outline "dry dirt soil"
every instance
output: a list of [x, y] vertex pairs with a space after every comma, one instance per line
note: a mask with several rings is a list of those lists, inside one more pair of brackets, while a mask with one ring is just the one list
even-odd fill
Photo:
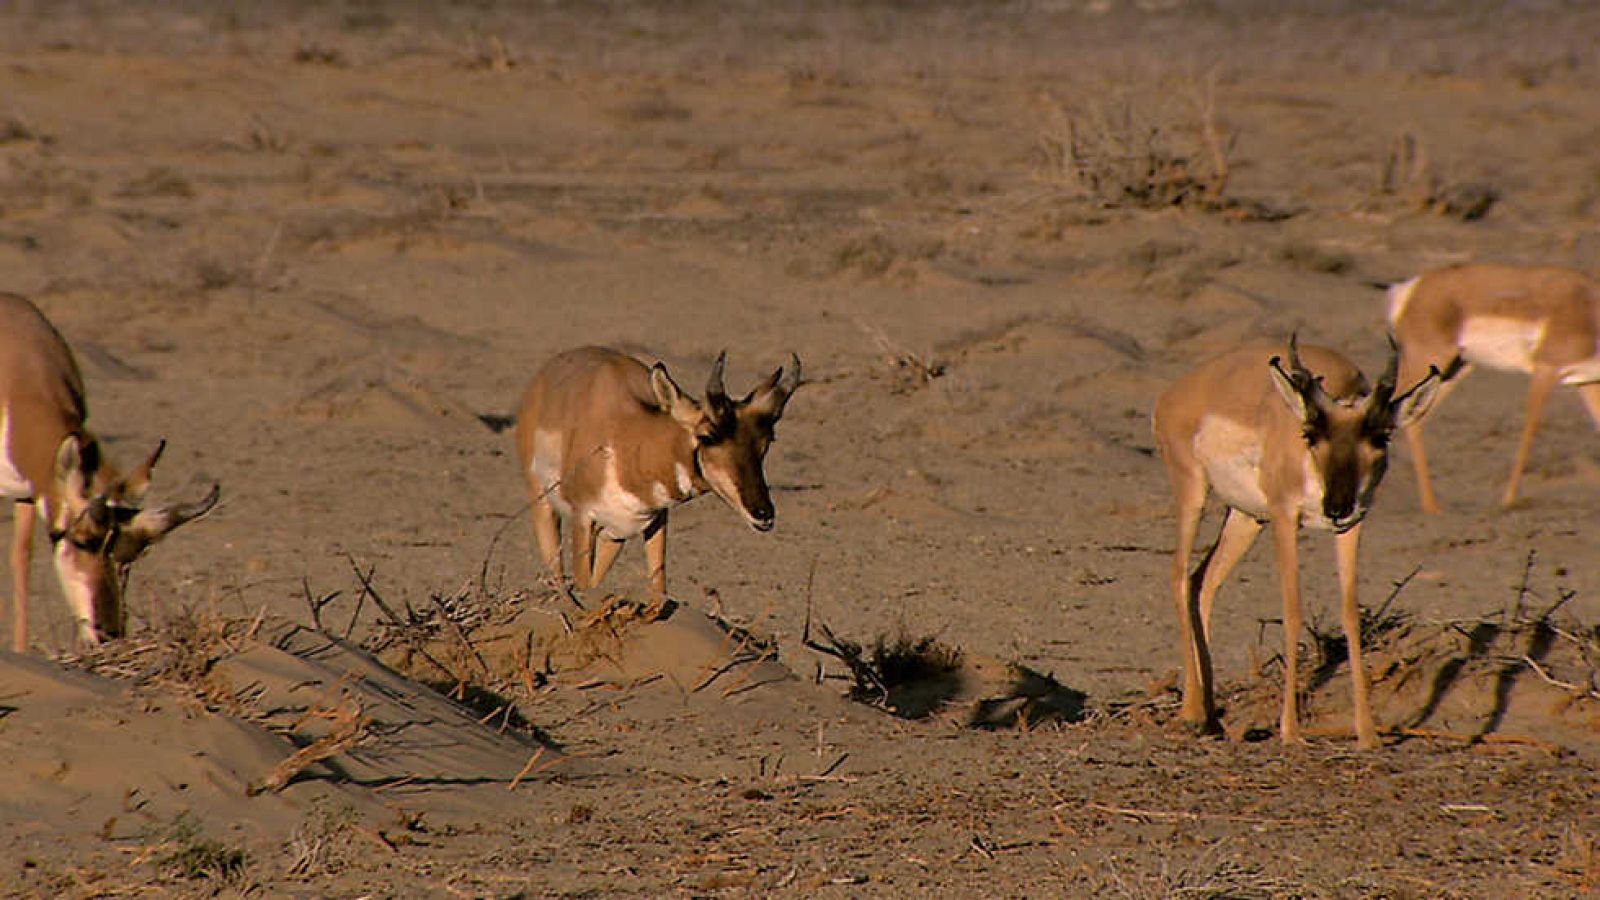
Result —
[[[1360, 584], [1371, 615], [1382, 751], [1358, 752], [1350, 735], [1328, 538], [1305, 534], [1307, 747], [1273, 740], [1283, 640], [1271, 554], [1258, 546], [1224, 593], [1213, 622], [1228, 736], [1201, 739], [1175, 723], [1171, 497], [1148, 430], [1152, 402], [1175, 376], [1240, 341], [1289, 335], [1342, 348], [1371, 373], [1385, 355], [1383, 283], [1467, 258], [1600, 267], [1600, 11], [1583, 2], [1389, 4], [1062, 0], [1008, 3], [20, 3], [0, 4], [0, 288], [32, 296], [73, 343], [85, 372], [94, 428], [122, 461], [167, 438], [157, 491], [182, 499], [220, 482], [224, 504], [153, 551], [134, 573], [129, 640], [77, 657], [45, 553], [36, 554], [34, 651], [0, 655], [0, 889], [18, 896], [597, 896], [602, 895], [1543, 897], [1592, 895], [1600, 885], [1599, 466], [1593, 428], [1570, 391], [1553, 400], [1516, 507], [1496, 506], [1520, 423], [1523, 379], [1477, 372], [1429, 424], [1444, 516], [1423, 517], [1403, 446], [1366, 527]], [[758, 535], [712, 497], [672, 513], [672, 618], [648, 626], [630, 615], [643, 586], [642, 551], [626, 548], [604, 596], [566, 597], [539, 572], [511, 441], [478, 418], [506, 412], [543, 359], [591, 342], [657, 357], [693, 388], [725, 347], [735, 390], [799, 353], [806, 370], [767, 462], [779, 527]], [[850, 700], [846, 665], [802, 642], [809, 614], [814, 646], [927, 644], [922, 677]]]

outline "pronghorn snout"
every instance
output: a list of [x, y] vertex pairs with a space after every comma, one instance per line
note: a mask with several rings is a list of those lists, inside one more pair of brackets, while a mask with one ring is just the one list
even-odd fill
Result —
[[776, 519], [770, 501], [749, 511], [751, 525], [757, 532], [769, 532], [773, 527]]

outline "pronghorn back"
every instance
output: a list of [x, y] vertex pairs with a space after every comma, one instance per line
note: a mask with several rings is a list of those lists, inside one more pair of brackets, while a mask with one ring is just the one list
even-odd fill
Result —
[[1390, 288], [1389, 320], [1405, 353], [1400, 376], [1425, 372], [1428, 364], [1444, 368], [1458, 352], [1466, 363], [1510, 371], [1531, 372], [1537, 365], [1548, 364], [1563, 369], [1563, 380], [1576, 384], [1600, 377], [1593, 362], [1600, 347], [1600, 283], [1579, 272], [1562, 267], [1466, 264], [1434, 270]]
[[[1465, 367], [1475, 365], [1530, 375], [1523, 429], [1501, 503], [1508, 505], [1515, 500], [1545, 403], [1557, 384], [1576, 385], [1596, 426], [1600, 429], [1600, 282], [1579, 271], [1555, 266], [1518, 266], [1494, 264], [1464, 264], [1434, 270], [1389, 288], [1389, 316], [1395, 337], [1403, 349], [1400, 379], [1419, 378], [1430, 366], [1442, 369], [1452, 388]], [[1420, 421], [1405, 431], [1412, 453], [1422, 508], [1432, 514], [1438, 510]]]
[[[0, 496], [21, 500], [46, 489], [58, 445], [68, 434], [81, 431], [87, 412], [81, 373], [65, 340], [31, 302], [14, 294], [0, 293]], [[25, 485], [9, 484], [8, 468], [21, 478]], [[31, 424], [26, 429], [18, 426], [22, 420]]]
[[682, 499], [690, 493], [687, 470], [681, 476], [673, 460], [691, 453], [692, 438], [658, 405], [650, 385], [650, 370], [636, 358], [604, 348], [586, 347], [558, 355], [542, 368], [525, 392], [517, 418], [516, 436], [521, 464], [562, 512], [609, 499], [605, 495], [625, 486], [655, 494], [657, 485], [671, 493], [668, 499]]

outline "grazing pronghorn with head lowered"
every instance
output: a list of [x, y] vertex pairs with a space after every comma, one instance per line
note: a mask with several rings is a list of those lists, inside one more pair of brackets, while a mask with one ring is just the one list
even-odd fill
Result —
[[77, 625], [79, 641], [88, 646], [125, 633], [123, 595], [130, 566], [150, 545], [173, 529], [213, 508], [220, 490], [216, 486], [199, 502], [152, 509], [140, 508], [164, 442], [132, 473], [124, 478], [107, 462], [97, 440], [83, 426], [87, 414], [82, 377], [67, 343], [31, 302], [16, 295], [0, 293], [0, 496], [15, 500], [11, 560], [13, 580], [14, 650], [25, 653], [28, 645], [27, 597], [34, 522], [42, 516], [51, 541], [55, 569]]
[[[1509, 481], [1502, 496], [1502, 505], [1513, 504], [1545, 403], [1558, 382], [1576, 386], [1596, 427], [1600, 430], [1600, 282], [1566, 268], [1471, 264], [1438, 269], [1389, 288], [1389, 320], [1402, 349], [1401, 377], [1416, 377], [1457, 357], [1465, 364], [1531, 374], [1524, 423]], [[1438, 513], [1419, 421], [1404, 429], [1416, 472], [1421, 505], [1425, 512]], [[1454, 384], [1454, 371], [1446, 379]]]
[[571, 526], [574, 584], [584, 590], [600, 583], [627, 537], [644, 534], [652, 603], [648, 615], [658, 617], [666, 602], [665, 560], [667, 515], [671, 507], [708, 491], [714, 492], [759, 532], [773, 528], [774, 512], [762, 464], [788, 399], [800, 383], [800, 363], [796, 356], [741, 399], [729, 398], [722, 381], [726, 354], [719, 355], [712, 369], [703, 403], [681, 390], [660, 362], [649, 368], [629, 355], [589, 346], [562, 354], [547, 363], [526, 389], [515, 424], [519, 459], [530, 489], [535, 534], [545, 566], [558, 577], [562, 574], [559, 514]]
[[[1208, 731], [1216, 728], [1208, 619], [1217, 590], [1267, 522], [1271, 521], [1283, 604], [1285, 684], [1279, 734], [1286, 743], [1299, 741], [1296, 650], [1302, 626], [1296, 541], [1301, 523], [1335, 532], [1343, 630], [1347, 638], [1357, 739], [1363, 747], [1377, 747], [1361, 654], [1356, 569], [1360, 527], [1385, 470], [1387, 442], [1395, 426], [1410, 423], [1426, 411], [1441, 382], [1437, 369], [1396, 397], [1396, 356], [1393, 346], [1387, 368], [1371, 390], [1362, 374], [1340, 353], [1320, 347], [1299, 347], [1292, 336], [1287, 349], [1288, 369], [1281, 364], [1282, 345], [1251, 346], [1219, 357], [1178, 380], [1157, 402], [1153, 417], [1154, 436], [1177, 497], [1178, 541], [1170, 577], [1184, 644], [1183, 720]], [[1188, 565], [1209, 484], [1227, 507], [1216, 544], [1191, 576]]]

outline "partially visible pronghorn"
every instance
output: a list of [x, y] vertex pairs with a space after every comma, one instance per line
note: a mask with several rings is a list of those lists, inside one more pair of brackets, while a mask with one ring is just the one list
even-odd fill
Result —
[[[1216, 728], [1208, 619], [1217, 590], [1267, 522], [1271, 521], [1283, 604], [1285, 684], [1279, 734], [1285, 742], [1299, 742], [1296, 651], [1302, 625], [1296, 543], [1300, 523], [1335, 532], [1343, 627], [1347, 638], [1357, 740], [1364, 747], [1377, 747], [1361, 654], [1356, 569], [1360, 527], [1385, 470], [1387, 442], [1393, 429], [1421, 416], [1437, 393], [1441, 377], [1436, 369], [1396, 397], [1396, 355], [1393, 346], [1387, 368], [1371, 391], [1363, 375], [1338, 352], [1312, 345], [1300, 349], [1292, 336], [1287, 347], [1288, 371], [1280, 363], [1281, 345], [1251, 346], [1219, 357], [1178, 380], [1157, 402], [1153, 417], [1154, 435], [1176, 494], [1178, 541], [1170, 577], [1184, 644], [1183, 720], [1208, 731]], [[1217, 542], [1191, 576], [1188, 565], [1209, 484], [1227, 507]]]
[[[1418, 377], [1431, 366], [1442, 368], [1457, 355], [1466, 364], [1531, 374], [1523, 428], [1511, 474], [1502, 497], [1503, 506], [1513, 503], [1546, 400], [1558, 382], [1576, 386], [1596, 426], [1600, 430], [1600, 282], [1566, 268], [1468, 264], [1434, 270], [1390, 288], [1389, 318], [1402, 350], [1401, 377]], [[1416, 472], [1422, 509], [1430, 514], [1438, 512], [1423, 440], [1421, 421], [1405, 429]]]
[[730, 399], [724, 387], [725, 352], [712, 368], [703, 404], [681, 390], [660, 362], [649, 368], [632, 357], [606, 348], [588, 347], [563, 353], [547, 363], [526, 389], [515, 424], [519, 457], [531, 494], [534, 529], [545, 566], [558, 577], [563, 573], [559, 516], [571, 525], [573, 578], [577, 587], [588, 589], [602, 581], [626, 538], [644, 534], [652, 604], [646, 614], [658, 617], [666, 602], [665, 551], [669, 508], [712, 490], [759, 532], [773, 528], [774, 511], [762, 467], [777, 422], [800, 379], [800, 361], [792, 355], [789, 367], [779, 369], [741, 399]]
[[0, 293], [0, 497], [15, 499], [13, 539], [10, 556], [13, 576], [14, 650], [25, 653], [28, 645], [28, 585], [34, 523], [41, 516], [52, 544], [55, 569], [76, 623], [79, 640], [88, 646], [125, 633], [123, 597], [130, 565], [153, 543], [173, 529], [213, 508], [220, 490], [216, 486], [199, 502], [147, 510], [140, 507], [164, 441], [135, 472], [123, 478], [105, 459], [98, 441], [83, 427], [87, 413], [81, 375], [67, 343], [32, 303], [20, 296]]

